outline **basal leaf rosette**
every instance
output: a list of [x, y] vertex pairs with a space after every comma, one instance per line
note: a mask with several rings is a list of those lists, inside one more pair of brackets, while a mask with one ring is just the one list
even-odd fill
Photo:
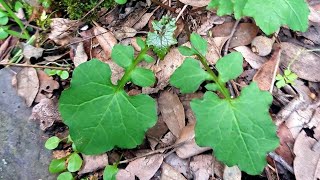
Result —
[[191, 107], [197, 119], [195, 130], [195, 135], [196, 141], [199, 146], [208, 146], [213, 148], [215, 156], [221, 161], [230, 166], [238, 165], [240, 169], [252, 175], [261, 173], [266, 164], [266, 153], [275, 149], [278, 145], [278, 139], [275, 133], [276, 127], [273, 123], [268, 111], [270, 105], [272, 101], [272, 96], [267, 92], [261, 91], [255, 83], [252, 83], [243, 89], [240, 96], [235, 99], [221, 99], [214, 93], [209, 91], [205, 93], [203, 99], [194, 99], [191, 103]]
[[[109, 65], [97, 60], [92, 60], [82, 64], [75, 69], [71, 83], [71, 87], [63, 92], [59, 101], [59, 109], [64, 122], [69, 128], [69, 132], [79, 152], [90, 155], [103, 153], [116, 147], [125, 148], [133, 148], [142, 143], [146, 130], [151, 127], [156, 123], [157, 116], [156, 111], [156, 102], [149, 95], [142, 95], [130, 96], [122, 89], [112, 84], [111, 79], [111, 71]], [[122, 64], [126, 67], [128, 66], [124, 63]]]

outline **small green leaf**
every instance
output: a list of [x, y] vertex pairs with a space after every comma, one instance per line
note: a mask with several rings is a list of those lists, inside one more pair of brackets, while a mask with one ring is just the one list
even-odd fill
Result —
[[59, 73], [60, 78], [64, 80], [67, 79], [68, 79], [69, 75], [68, 71], [61, 71], [61, 73]]
[[0, 17], [7, 17], [9, 15], [7, 13], [0, 10]]
[[156, 106], [156, 101], [149, 96], [142, 94], [134, 96], [130, 96], [123, 90], [112, 84], [111, 79], [111, 71], [110, 66], [96, 59], [81, 64], [74, 70], [70, 89], [64, 90], [59, 100], [59, 110], [65, 124], [68, 125], [70, 135], [76, 146], [78, 151], [88, 155], [96, 154], [100, 154], [110, 150], [116, 146], [120, 148], [133, 148], [142, 143], [146, 130], [154, 125], [157, 119]]
[[284, 80], [284, 78], [281, 74], [277, 74], [276, 78], [274, 79], [279, 80]]
[[276, 127], [273, 123], [268, 111], [273, 97], [267, 92], [261, 91], [258, 87], [256, 83], [251, 83], [250, 85], [242, 89], [241, 95], [235, 99], [220, 99], [217, 95], [212, 92], [206, 92], [203, 99], [193, 99], [191, 102], [191, 107], [196, 117], [197, 121], [195, 129], [195, 137], [196, 141], [199, 146], [209, 147], [213, 148], [215, 157], [230, 167], [236, 165], [242, 170], [249, 174], [254, 175], [260, 174], [266, 165], [266, 153], [274, 150], [279, 145], [279, 141], [276, 135]]
[[281, 88], [287, 85], [284, 79], [281, 79], [277, 81], [276, 84], [277, 88]]
[[56, 146], [57, 148], [61, 140], [57, 137], [56, 136], [52, 136], [54, 137], [51, 137], [46, 141], [45, 146], [47, 149], [52, 150], [56, 148]]
[[190, 36], [190, 40], [193, 48], [197, 50], [198, 52], [204, 56], [205, 56], [207, 52], [208, 44], [206, 40], [202, 38], [199, 34], [193, 33]]
[[0, 17], [0, 25], [6, 25], [8, 23], [9, 19], [7, 16], [2, 16], [4, 17]]
[[285, 70], [284, 71], [284, 75], [287, 76], [291, 74], [292, 73], [291, 70], [287, 69]]
[[126, 0], [115, 0], [116, 3], [122, 5], [126, 3], [128, 1]]
[[0, 27], [0, 39], [2, 40], [7, 38], [9, 34], [5, 31], [6, 30]]
[[152, 71], [148, 69], [141, 68], [138, 68], [134, 69], [131, 75], [131, 79], [133, 83], [139, 86], [143, 87], [152, 86], [155, 82], [155, 77], [153, 71]]
[[44, 69], [44, 71], [47, 75], [52, 76], [57, 74], [56, 70], [52, 69], [46, 69], [48, 68]]
[[195, 55], [195, 52], [193, 51], [194, 50], [186, 46], [180, 46], [178, 49], [181, 54], [185, 56], [191, 56]]
[[125, 68], [129, 67], [134, 59], [134, 48], [131, 46], [126, 46], [118, 44], [114, 46], [112, 50], [111, 56], [114, 62], [120, 66], [124, 68]]
[[286, 75], [286, 77], [290, 83], [294, 82], [298, 77], [295, 73], [290, 73], [292, 74]]
[[78, 154], [79, 153], [73, 153], [69, 156], [68, 160], [68, 164], [67, 168], [69, 172], [75, 172], [79, 170], [81, 168], [83, 160], [82, 159]]
[[229, 54], [218, 60], [216, 67], [219, 73], [219, 78], [222, 82], [226, 82], [233, 79], [237, 78], [243, 72], [243, 68], [242, 66], [243, 62], [243, 58], [240, 52], [233, 52]]
[[104, 170], [103, 176], [103, 180], [116, 180], [116, 174], [118, 173], [119, 169], [118, 170], [117, 165], [107, 165]]
[[146, 62], [150, 63], [154, 61], [154, 58], [147, 54], [146, 53], [143, 57]]
[[49, 172], [55, 174], [55, 173], [59, 173], [65, 170], [66, 170], [66, 163], [65, 158], [61, 158], [63, 159], [53, 159], [50, 163], [49, 168]]
[[200, 67], [200, 65], [199, 61], [192, 58], [186, 58], [183, 63], [173, 74], [170, 78], [170, 84], [178, 88], [180, 88], [181, 93], [190, 93], [195, 92], [204, 81], [207, 80], [211, 79], [211, 77], [209, 73], [208, 73]]
[[16, 2], [15, 3], [14, 9], [16, 13], [17, 11], [18, 13], [19, 9], [23, 8], [23, 4], [19, 1], [18, 1]]
[[60, 174], [57, 178], [57, 180], [74, 180], [73, 176], [71, 172], [64, 172]]
[[146, 46], [146, 42], [144, 41], [139, 37], [136, 38], [136, 39], [138, 46], [142, 49], [144, 49]]
[[204, 87], [208, 90], [211, 91], [215, 91], [219, 90], [219, 86], [216, 85], [218, 84], [212, 83], [208, 84]]

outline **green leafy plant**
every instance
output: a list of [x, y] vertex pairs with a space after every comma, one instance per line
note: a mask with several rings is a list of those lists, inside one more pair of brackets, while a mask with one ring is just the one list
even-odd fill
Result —
[[[261, 91], [255, 82], [242, 89], [240, 97], [232, 99], [226, 85], [227, 81], [237, 78], [243, 71], [242, 67], [243, 59], [240, 53], [234, 52], [225, 56], [219, 60], [216, 65], [218, 76], [208, 65], [205, 57], [207, 50], [207, 42], [197, 34], [192, 33], [190, 38], [191, 44], [191, 48], [187, 47], [179, 47], [180, 53], [186, 56], [196, 56], [197, 59], [188, 57], [170, 78], [170, 84], [180, 89], [182, 93], [192, 93], [196, 91], [203, 82], [207, 82], [207, 91], [201, 99], [193, 99], [191, 102], [191, 107], [196, 116], [195, 137], [197, 144], [200, 146], [212, 147], [214, 151], [214, 155], [228, 166], [238, 165], [240, 169], [250, 174], [260, 174], [266, 164], [266, 153], [275, 149], [278, 145], [279, 141], [276, 135], [276, 127], [273, 123], [268, 111], [270, 105], [272, 101], [272, 96], [267, 92]], [[217, 94], [211, 91], [215, 91], [219, 94]], [[200, 62], [204, 68], [201, 67]], [[223, 98], [218, 97], [223, 96]]]
[[57, 75], [62, 79], [64, 80], [69, 78], [69, 74], [68, 71], [64, 70], [48, 69], [44, 69], [44, 72], [50, 76]]
[[113, 165], [107, 165], [104, 170], [103, 177], [104, 180], [116, 180], [116, 174], [117, 174], [119, 170], [117, 166], [117, 164]]
[[[72, 147], [74, 152], [67, 156], [63, 158], [59, 159], [54, 159], [50, 162], [49, 167], [49, 172], [55, 174], [60, 173], [57, 179], [66, 180], [73, 179], [73, 177], [72, 173], [76, 172], [77, 171], [81, 168], [83, 161], [79, 154], [78, 153], [69, 135], [68, 137], [64, 139], [68, 139], [67, 143], [72, 143]], [[54, 136], [52, 137], [51, 137], [46, 141], [45, 146], [47, 149], [52, 150], [58, 147], [59, 143], [64, 140], [59, 138], [55, 136]]]
[[70, 135], [79, 152], [86, 154], [99, 154], [112, 149], [116, 146], [122, 148], [133, 148], [142, 143], [146, 130], [154, 125], [157, 119], [156, 106], [156, 101], [149, 96], [142, 94], [133, 96], [129, 96], [124, 90], [124, 86], [130, 81], [138, 86], [145, 87], [155, 84], [155, 77], [152, 71], [144, 68], [138, 67], [139, 63], [144, 60], [149, 61], [153, 59], [145, 53], [151, 48], [145, 44], [142, 40], [138, 40], [142, 50], [135, 58], [133, 46], [116, 45], [113, 47], [111, 56], [113, 61], [124, 69], [125, 73], [121, 79], [115, 85], [111, 81], [111, 71], [109, 65], [95, 59], [89, 61], [80, 65], [74, 70], [70, 88], [64, 91], [59, 100], [59, 110], [64, 121], [69, 128]]
[[155, 32], [149, 32], [147, 38], [146, 42], [148, 46], [151, 46], [160, 59], [163, 59], [169, 50], [170, 46], [171, 46], [177, 43], [176, 39], [174, 37], [174, 32], [176, 28], [175, 20], [171, 18], [168, 16], [163, 16], [160, 21], [153, 21], [152, 24], [154, 31]]
[[[3, 0], [0, 0], [0, 4], [4, 9], [5, 10], [0, 9], [0, 39], [4, 39], [11, 35], [15, 36], [19, 38], [28, 39], [30, 38], [30, 36], [28, 32], [25, 28], [21, 20], [17, 17], [15, 13], [12, 9], [14, 9], [17, 11], [18, 9], [23, 7], [22, 3], [18, 1], [15, 2], [14, 8], [11, 8], [9, 4]], [[9, 23], [9, 18], [12, 18], [15, 22], [20, 28], [22, 32], [23, 33], [17, 32], [15, 31], [10, 29], [11, 24], [7, 24]]]
[[38, 1], [43, 7], [47, 9], [52, 5], [52, 1], [50, 0], [38, 0]]
[[276, 84], [277, 88], [281, 88], [289, 84], [294, 85], [295, 85], [294, 81], [298, 78], [297, 74], [296, 74], [289, 69], [285, 69], [283, 75], [279, 74], [277, 74], [276, 79], [277, 80]]
[[293, 30], [298, 31], [306, 31], [308, 27], [308, 19], [309, 11], [307, 2], [304, 0], [211, 0], [208, 6], [208, 9], [218, 9], [217, 14], [221, 16], [226, 15], [234, 14], [235, 18], [238, 19], [245, 16], [253, 17], [257, 24], [262, 30], [262, 31], [268, 35], [273, 33], [277, 31], [282, 25], [286, 25]]

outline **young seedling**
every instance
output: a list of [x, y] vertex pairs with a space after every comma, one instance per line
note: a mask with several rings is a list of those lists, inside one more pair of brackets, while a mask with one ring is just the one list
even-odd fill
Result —
[[277, 31], [282, 25], [286, 25], [293, 30], [298, 31], [306, 31], [308, 27], [308, 20], [309, 10], [307, 2], [304, 0], [241, 0], [211, 0], [208, 6], [208, 9], [217, 9], [217, 14], [220, 16], [225, 15], [229, 15], [234, 14], [235, 18], [239, 19], [244, 16], [253, 17], [256, 23], [262, 30], [265, 34], [269, 35]]
[[281, 88], [289, 84], [294, 85], [295, 85], [294, 81], [299, 77], [293, 72], [289, 69], [285, 69], [284, 71], [284, 75], [278, 74], [277, 73], [276, 80], [277, 80], [276, 84], [277, 88]]
[[138, 43], [142, 49], [138, 55], [134, 58], [134, 50], [133, 46], [116, 45], [113, 47], [111, 56], [113, 61], [126, 70], [123, 76], [115, 85], [111, 81], [111, 70], [109, 65], [98, 60], [94, 59], [80, 65], [74, 70], [71, 82], [71, 87], [63, 92], [59, 100], [59, 110], [64, 121], [69, 128], [70, 135], [79, 152], [90, 155], [103, 153], [112, 149], [116, 146], [122, 148], [133, 148], [142, 143], [146, 130], [154, 125], [157, 119], [156, 102], [150, 96], [142, 94], [133, 96], [129, 96], [124, 90], [124, 86], [130, 81], [134, 84], [143, 87], [152, 86], [155, 82], [155, 77], [152, 71], [138, 66], [141, 61], [151, 61], [154, 59], [145, 53], [151, 48], [145, 44], [146, 43], [139, 38]]
[[58, 75], [62, 80], [64, 80], [68, 79], [69, 75], [68, 71], [63, 70], [49, 69], [44, 69], [44, 72], [50, 76]]
[[[207, 81], [207, 91], [201, 99], [193, 99], [190, 104], [197, 120], [195, 128], [195, 140], [198, 145], [213, 148], [215, 157], [216, 157], [227, 165], [230, 166], [238, 165], [241, 170], [253, 175], [261, 173], [266, 164], [266, 153], [275, 149], [278, 145], [279, 141], [276, 135], [276, 127], [273, 123], [268, 111], [270, 105], [272, 101], [272, 96], [267, 92], [260, 90], [256, 83], [252, 83], [246, 87], [242, 89], [241, 95], [235, 99], [231, 98], [230, 94], [226, 86], [227, 81], [237, 78], [243, 71], [242, 67], [243, 59], [241, 54], [237, 52], [230, 53], [219, 60], [216, 65], [218, 73], [217, 76], [209, 66], [205, 57], [207, 50], [207, 43], [200, 35], [192, 33], [190, 38], [191, 44], [191, 48], [185, 46], [178, 48], [181, 54], [187, 56], [196, 56], [197, 59], [188, 57], [170, 78], [170, 84], [178, 88], [183, 93], [192, 93], [196, 91], [203, 82]], [[204, 68], [201, 67], [200, 62]]]

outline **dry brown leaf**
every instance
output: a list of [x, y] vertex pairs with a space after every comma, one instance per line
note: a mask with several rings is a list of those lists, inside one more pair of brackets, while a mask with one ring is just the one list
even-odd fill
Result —
[[169, 132], [165, 134], [163, 138], [160, 140], [162, 143], [161, 145], [164, 147], [172, 145], [176, 142], [177, 138], [175, 137], [171, 131], [169, 131]]
[[60, 114], [58, 110], [58, 103], [56, 99], [52, 100], [53, 99], [42, 99], [39, 104], [35, 105], [32, 110], [32, 115], [31, 113], [30, 119], [39, 121], [40, 123], [40, 129], [44, 131], [50, 127], [56, 122], [62, 121], [61, 115]]
[[163, 155], [161, 154], [157, 154], [155, 155], [154, 155], [137, 159], [129, 163], [125, 170], [136, 176], [141, 180], [147, 180], [151, 179], [160, 167], [163, 161]]
[[290, 165], [294, 164], [293, 163], [293, 156], [292, 151], [294, 143], [294, 138], [293, 138], [291, 133], [287, 126], [283, 123], [278, 127], [277, 134], [278, 138], [279, 136], [280, 142], [280, 146], [274, 151], [279, 155]]
[[311, 24], [306, 32], [301, 33], [302, 36], [308, 39], [314, 43], [316, 44], [320, 44], [320, 22], [318, 23]]
[[227, 37], [217, 37], [213, 38], [205, 38], [208, 42], [208, 51], [206, 55], [206, 59], [207, 59], [210, 65], [212, 65], [216, 64], [216, 63], [221, 56], [221, 51], [223, 46], [228, 39]]
[[152, 13], [145, 13], [141, 18], [141, 19], [132, 27], [138, 31], [145, 27], [148, 23], [151, 17], [153, 16], [154, 12], [150, 12]]
[[294, 145], [294, 149], [293, 150], [296, 156], [294, 160], [294, 170], [295, 176], [297, 180], [315, 180], [320, 179], [320, 152], [314, 150], [314, 146], [320, 139], [320, 127], [319, 124], [315, 130], [314, 129], [315, 134], [314, 136], [316, 139], [313, 138], [308, 136], [307, 135], [305, 131], [301, 131], [296, 140]]
[[129, 172], [123, 169], [120, 169], [117, 174], [116, 177], [117, 180], [135, 180], [135, 176]]
[[87, 173], [97, 171], [95, 170], [103, 169], [108, 163], [108, 156], [107, 154], [97, 155], [86, 155], [82, 154], [83, 159], [83, 163], [84, 163], [82, 167], [78, 173], [79, 175]]
[[191, 108], [190, 103], [192, 99], [197, 98], [201, 98], [203, 97], [203, 93], [201, 92], [197, 92], [199, 93], [186, 94], [180, 97], [180, 99], [183, 105], [185, 110], [185, 114], [188, 121], [188, 124], [194, 124], [196, 123], [196, 119], [194, 114]]
[[[319, 58], [320, 60], [320, 55], [316, 54], [312, 52], [305, 52], [306, 49], [300, 46], [285, 42], [282, 42], [281, 45], [282, 52], [281, 57], [281, 64], [286, 67], [295, 59], [296, 59], [292, 64], [290, 68], [290, 70], [291, 70], [298, 75], [298, 77], [306, 80], [316, 82], [320, 82], [320, 63]], [[299, 52], [304, 52], [299, 55], [298, 57]]]
[[320, 23], [320, 13], [312, 7], [310, 6], [309, 5], [310, 13], [308, 19], [311, 21], [316, 23]]
[[207, 35], [209, 30], [211, 30], [212, 27], [216, 24], [223, 24], [221, 23], [225, 22], [225, 18], [223, 17], [218, 16], [218, 15], [209, 14], [210, 16], [210, 17], [206, 19], [206, 21], [202, 23], [200, 27], [196, 30], [197, 33], [202, 36], [206, 36]]
[[23, 55], [26, 59], [30, 60], [32, 57], [36, 59], [40, 58], [41, 57], [42, 57], [44, 49], [42, 48], [38, 48], [33, 46], [26, 43], [21, 43], [22, 45]]
[[98, 26], [97, 26], [95, 27], [94, 28], [94, 35], [96, 35], [96, 37], [100, 45], [104, 51], [104, 52], [106, 55], [106, 57], [110, 58], [113, 46], [117, 44], [117, 40], [112, 33], [102, 27]]
[[37, 73], [39, 81], [39, 89], [36, 97], [34, 101], [36, 102], [40, 102], [41, 99], [50, 98], [52, 97], [53, 93], [53, 91], [59, 88], [59, 84], [57, 81], [53, 80], [53, 78], [45, 73], [45, 72], [41, 70], [37, 70]]
[[188, 125], [183, 128], [179, 138], [176, 142], [176, 144], [178, 144], [184, 142], [185, 142], [184, 144], [176, 148], [176, 153], [179, 157], [183, 159], [188, 158], [194, 156], [211, 149], [212, 148], [206, 147], [200, 147], [196, 144], [195, 140], [194, 125]]
[[270, 54], [271, 53], [274, 42], [274, 40], [264, 36], [257, 36], [252, 40], [251, 45], [252, 51], [260, 56], [266, 56]]
[[182, 174], [189, 179], [193, 178], [189, 172], [189, 160], [187, 159], [183, 159], [176, 155], [176, 153], [173, 153], [171, 154], [165, 158], [164, 162], [171, 166], [180, 173]]
[[163, 119], [161, 115], [159, 115], [156, 125], [149, 129], [148, 128], [147, 134], [148, 140], [150, 143], [152, 151], [153, 150], [154, 150], [156, 145], [157, 145], [159, 141], [168, 130], [168, 128]]
[[170, 131], [178, 138], [181, 132], [181, 131], [185, 125], [185, 117], [184, 110], [183, 106], [178, 97], [177, 94], [166, 91], [165, 91], [161, 93], [159, 98], [158, 99], [159, 110], [161, 113], [163, 120], [166, 124]]
[[121, 27], [121, 28], [113, 32], [114, 35], [116, 39], [118, 39], [120, 41], [126, 38], [130, 38], [135, 36], [137, 33], [136, 29], [128, 27]]
[[52, 153], [52, 157], [55, 159], [60, 159], [66, 157], [72, 153], [68, 150], [54, 150]]
[[161, 175], [160, 180], [185, 180], [187, 179], [171, 166], [165, 163], [163, 163], [161, 167], [162, 171]]
[[208, 5], [210, 1], [211, 0], [180, 0], [180, 2], [184, 3], [184, 4], [196, 7], [203, 7]]
[[16, 87], [18, 95], [24, 98], [27, 105], [29, 107], [31, 106], [38, 92], [39, 88], [39, 81], [37, 73], [37, 71], [33, 68], [25, 67], [27, 68], [22, 68], [21, 71], [16, 74], [17, 75], [13, 77], [13, 85]]
[[235, 47], [234, 49], [242, 54], [246, 62], [247, 61], [250, 65], [251, 67], [255, 69], [259, 69], [267, 60], [267, 58], [259, 56], [252, 52], [252, 50], [246, 46], [237, 46], [239, 47]]
[[277, 49], [272, 56], [270, 60], [263, 64], [262, 66], [257, 72], [253, 78], [253, 81], [257, 83], [260, 89], [263, 90], [268, 91], [271, 87], [274, 82], [273, 81], [275, 75], [274, 72], [277, 68], [280, 61], [281, 49]]
[[236, 166], [231, 167], [225, 166], [224, 172], [223, 175], [223, 179], [226, 180], [241, 180], [241, 173], [240, 169]]
[[83, 42], [80, 42], [77, 46], [73, 60], [75, 67], [76, 67], [85, 62], [88, 60], [88, 56], [85, 51]]
[[[254, 37], [255, 38], [259, 31], [259, 29], [255, 24], [251, 23], [240, 23], [231, 40], [229, 48], [233, 48], [233, 47], [249, 45], [252, 41]], [[228, 22], [230, 23], [226, 23], [217, 26], [212, 29], [212, 33], [214, 37], [227, 37], [230, 35], [234, 25], [234, 22]]]
[[70, 34], [71, 31], [72, 33], [72, 25], [73, 27], [76, 23], [76, 21], [72, 20], [65, 19], [61, 18], [51, 18], [51, 25], [50, 23], [51, 31], [48, 37], [48, 38], [54, 41], [55, 43], [63, 46], [68, 44], [72, 38], [72, 37]]
[[212, 169], [214, 161], [213, 160], [213, 156], [211, 155], [199, 155], [193, 157], [190, 163], [190, 168], [192, 173], [194, 177], [194, 179], [208, 179], [213, 176], [212, 171], [213, 173]]
[[167, 55], [165, 56], [164, 60], [160, 61], [159, 64], [160, 65], [153, 65], [151, 69], [159, 69], [159, 71], [156, 71], [155, 75], [158, 81], [157, 80], [157, 84], [155, 88], [143, 88], [143, 93], [148, 94], [152, 93], [156, 93], [160, 90], [162, 90], [169, 84], [169, 80], [174, 71], [182, 64], [185, 58], [185, 56], [181, 55], [177, 48], [171, 48], [171, 49]]

